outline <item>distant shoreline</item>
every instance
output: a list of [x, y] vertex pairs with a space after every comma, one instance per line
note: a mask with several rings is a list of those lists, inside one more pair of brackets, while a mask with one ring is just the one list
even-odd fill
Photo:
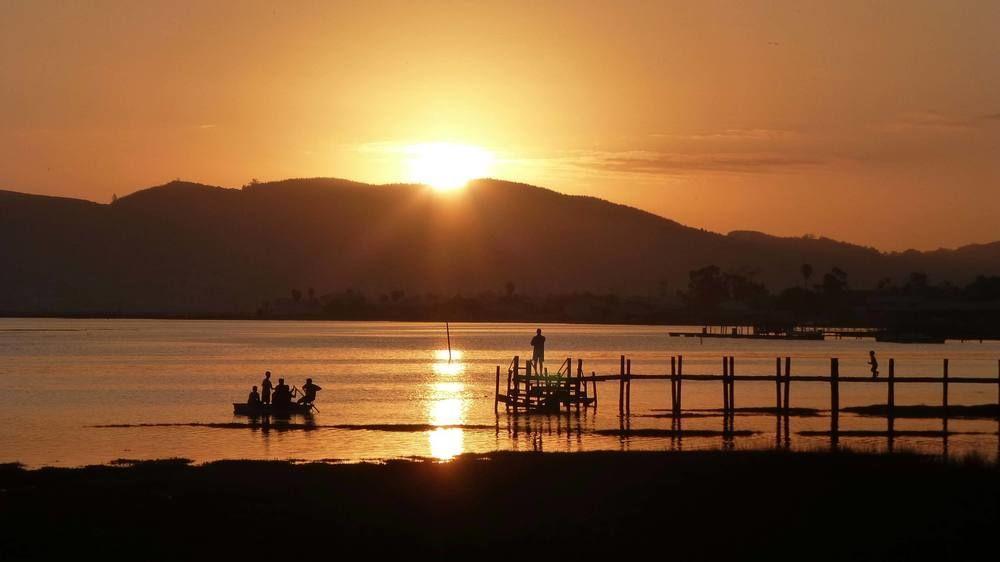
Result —
[[382, 322], [405, 323], [426, 323], [487, 324], [557, 324], [614, 326], [614, 325], [659, 327], [678, 326], [700, 326], [706, 324], [681, 322], [661, 324], [654, 324], [638, 322], [564, 320], [549, 319], [501, 320], [479, 319], [411, 319], [383, 318], [320, 318], [312, 316], [292, 317], [262, 317], [239, 315], [228, 316], [176, 315], [68, 315], [64, 314], [42, 315], [8, 315], [0, 314], [0, 319], [102, 320], [177, 320], [200, 321], [236, 321], [285, 322], [289, 321], [340, 322]]

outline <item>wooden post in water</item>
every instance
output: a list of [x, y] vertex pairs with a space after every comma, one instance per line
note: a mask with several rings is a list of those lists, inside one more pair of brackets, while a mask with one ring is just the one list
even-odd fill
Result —
[[670, 380], [671, 386], [671, 410], [672, 416], [677, 417], [677, 397], [676, 364], [676, 356], [671, 356], [671, 376]]
[[831, 372], [830, 376], [831, 382], [831, 432], [835, 444], [839, 434], [839, 358], [831, 358]]
[[790, 408], [790, 393], [791, 371], [791, 358], [787, 356], [785, 358], [785, 372], [783, 404], [784, 414], [787, 418]]
[[731, 412], [735, 413], [735, 381], [735, 365], [734, 356], [729, 356], [729, 372], [730, 376], [729, 391], [729, 403]]
[[625, 381], [625, 356], [621, 354], [620, 359], [619, 393], [619, 415], [624, 416], [624, 403]]
[[679, 355], [677, 358], [677, 405], [678, 417], [680, 417], [682, 410], [682, 399], [683, 365], [683, 356]]
[[776, 395], [776, 399], [775, 408], [776, 414], [781, 412], [781, 379], [782, 375], [781, 366], [781, 357], [776, 357], [775, 385]]
[[[519, 394], [520, 387], [517, 379], [519, 371], [520, 365], [520, 360], [519, 356], [515, 356], [513, 360], [513, 365], [512, 370], [513, 374], [514, 388], [516, 394]], [[515, 415], [517, 413], [518, 401], [516, 398], [513, 405]], [[508, 391], [508, 397], [512, 394]]]
[[576, 397], [576, 408], [578, 412], [580, 410], [581, 402], [588, 395], [586, 387], [586, 383], [583, 379], [583, 360], [578, 358], [577, 361], [577, 367], [575, 387]]
[[598, 398], [597, 385], [596, 376], [596, 372], [592, 371], [592, 375], [591, 379], [593, 394], [593, 403], [596, 409]]
[[630, 414], [630, 408], [631, 386], [631, 359], [627, 359], [626, 362], [626, 407], [625, 405], [626, 414]]
[[498, 364], [496, 367], [496, 379], [494, 401], [494, 413], [497, 414], [498, 412], [499, 388], [500, 388], [500, 367]]
[[512, 394], [511, 389], [511, 371], [508, 367], [507, 379], [506, 392], [507, 397], [508, 395], [508, 400], [505, 408], [508, 412], [510, 411]]
[[949, 377], [949, 361], [946, 357], [943, 361], [943, 378], [942, 399], [943, 413], [942, 411], [943, 419], [943, 430], [945, 434], [945, 438], [947, 438], [948, 427], [949, 409], [948, 387]]
[[565, 386], [565, 403], [566, 413], [569, 414], [571, 409], [570, 398], [570, 389], [572, 373], [572, 359], [568, 357], [566, 360], [566, 370], [565, 375], [566, 379]]
[[447, 343], [448, 347], [448, 360], [450, 364], [452, 361], [452, 352], [450, 336], [450, 327], [448, 322], [446, 322]]
[[894, 359], [890, 357], [889, 364], [888, 384], [887, 407], [887, 412], [888, 430], [890, 441], [891, 441], [894, 430], [894, 386], [895, 382], [894, 363]]
[[530, 390], [532, 372], [532, 368], [535, 362], [526, 360], [524, 365], [525, 377], [525, 404], [526, 410], [530, 403], [531, 399]]
[[729, 416], [729, 402], [728, 381], [729, 375], [728, 362], [728, 358], [724, 356], [722, 359], [722, 380], [723, 402], [723, 410], [724, 420]]

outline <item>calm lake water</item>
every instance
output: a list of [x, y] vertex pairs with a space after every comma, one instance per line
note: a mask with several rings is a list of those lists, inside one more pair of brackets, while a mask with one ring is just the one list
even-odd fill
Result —
[[[668, 338], [668, 327], [575, 325], [452, 324], [453, 362], [448, 363], [444, 324], [348, 322], [0, 319], [0, 462], [18, 461], [31, 466], [71, 466], [129, 459], [184, 457], [200, 461], [241, 458], [357, 461], [414, 456], [447, 459], [459, 453], [501, 450], [581, 451], [775, 447], [778, 443], [774, 416], [737, 416], [734, 428], [761, 432], [727, 441], [721, 437], [623, 437], [595, 434], [598, 429], [618, 429], [617, 382], [599, 383], [599, 406], [568, 416], [495, 416], [492, 408], [495, 366], [507, 366], [513, 355], [530, 356], [529, 341], [537, 326], [544, 329], [550, 367], [566, 357], [583, 358], [586, 373], [617, 374], [620, 353], [629, 355], [634, 374], [667, 374], [671, 355], [683, 354], [685, 373], [717, 373], [723, 355], [734, 355], [738, 374], [773, 374], [775, 356], [792, 356], [793, 374], [829, 374], [829, 357], [840, 357], [842, 376], [867, 375], [867, 350], [877, 350], [884, 375], [890, 356], [896, 359], [897, 375], [940, 375], [942, 358], [950, 358], [950, 376], [997, 376], [1000, 343], [952, 342], [942, 345], [879, 344], [869, 340], [832, 340], [816, 342]], [[233, 417], [231, 402], [244, 401], [251, 385], [259, 384], [265, 369], [299, 387], [308, 376], [322, 387], [312, 430], [236, 426], [212, 427], [198, 424], [247, 424], [248, 419]], [[896, 437], [894, 447], [955, 456], [974, 452], [994, 459], [999, 451], [995, 420], [951, 420], [951, 437]], [[668, 381], [637, 381], [633, 383], [631, 429], [670, 429], [671, 420], [654, 417], [670, 405]], [[791, 419], [790, 447], [798, 449], [830, 448], [830, 438], [798, 435], [800, 431], [829, 430], [828, 416]], [[721, 383], [684, 382], [684, 409], [721, 407]], [[791, 400], [794, 407], [829, 408], [828, 383], [793, 383]], [[885, 385], [841, 385], [841, 407], [885, 403]], [[774, 400], [774, 383], [740, 383], [736, 387], [737, 407], [770, 406]], [[997, 385], [952, 385], [951, 404], [997, 403]], [[941, 388], [937, 385], [897, 385], [897, 404], [940, 404]], [[885, 430], [885, 419], [841, 414], [841, 430]], [[840, 447], [885, 451], [885, 436], [840, 437]], [[722, 429], [721, 417], [684, 419], [683, 429]], [[940, 420], [897, 420], [896, 430], [941, 429]]]

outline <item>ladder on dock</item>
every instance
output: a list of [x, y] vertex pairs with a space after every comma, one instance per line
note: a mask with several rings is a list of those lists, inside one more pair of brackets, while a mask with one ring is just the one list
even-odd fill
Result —
[[508, 411], [530, 413], [556, 413], [564, 406], [568, 413], [572, 406], [579, 410], [580, 406], [596, 405], [596, 383], [592, 377], [584, 377], [582, 359], [577, 359], [575, 366], [572, 358], [565, 358], [555, 375], [550, 375], [545, 367], [527, 360], [522, 364], [520, 357], [515, 355], [508, 367], [506, 393], [500, 393], [500, 383], [501, 367], [497, 366], [496, 377], [495, 411], [502, 402]]

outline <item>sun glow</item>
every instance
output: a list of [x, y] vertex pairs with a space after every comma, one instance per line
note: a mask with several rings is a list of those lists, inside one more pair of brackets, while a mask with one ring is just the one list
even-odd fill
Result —
[[407, 147], [408, 180], [417, 183], [425, 184], [439, 191], [450, 191], [464, 186], [469, 180], [489, 176], [495, 162], [495, 155], [481, 147], [448, 143], [422, 143]]

